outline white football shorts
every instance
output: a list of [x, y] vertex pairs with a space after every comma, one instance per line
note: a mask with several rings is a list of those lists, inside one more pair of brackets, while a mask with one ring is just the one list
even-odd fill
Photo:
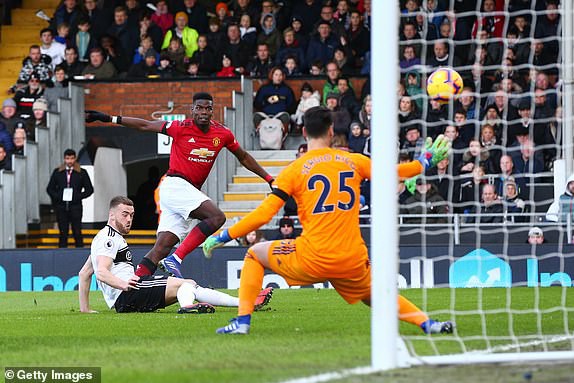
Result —
[[166, 176], [160, 186], [159, 194], [161, 214], [157, 231], [157, 233], [164, 232], [170, 232], [176, 235], [181, 242], [198, 222], [198, 220], [189, 218], [190, 213], [198, 208], [202, 203], [210, 198], [181, 177]]

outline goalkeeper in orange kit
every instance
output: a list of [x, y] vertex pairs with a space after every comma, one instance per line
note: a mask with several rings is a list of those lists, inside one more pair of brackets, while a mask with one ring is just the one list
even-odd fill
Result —
[[[297, 239], [262, 242], [249, 248], [246, 254], [240, 280], [238, 317], [233, 319], [228, 325], [217, 330], [220, 334], [249, 334], [255, 300], [261, 289], [265, 268], [270, 269], [284, 278], [289, 285], [306, 285], [329, 281], [338, 293], [351, 305], [360, 301], [370, 305], [371, 289], [371, 272], [367, 249], [359, 229], [359, 206], [360, 184], [363, 179], [370, 179], [371, 161], [368, 157], [332, 148], [333, 124], [330, 111], [323, 107], [313, 107], [305, 113], [303, 131], [308, 141], [308, 152], [293, 162], [279, 174], [273, 185], [273, 191], [260, 206], [230, 228], [215, 236], [211, 236], [202, 244], [205, 257], [211, 257], [212, 250], [235, 238], [240, 237], [270, 221], [291, 195], [297, 203], [299, 219], [303, 228], [302, 234]], [[447, 156], [450, 148], [450, 142], [440, 135], [434, 143], [428, 140], [422, 155], [416, 160], [398, 166], [399, 176], [407, 178], [421, 173]], [[439, 322], [433, 320], [404, 297], [399, 296], [399, 318], [419, 326], [427, 333], [450, 333], [455, 325], [451, 322]]]

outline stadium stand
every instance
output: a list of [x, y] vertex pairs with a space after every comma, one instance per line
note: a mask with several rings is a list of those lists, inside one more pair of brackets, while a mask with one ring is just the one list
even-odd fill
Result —
[[[399, 53], [401, 73], [397, 103], [401, 132], [397, 137], [399, 146], [415, 154], [426, 136], [434, 138], [448, 126], [455, 126], [459, 131], [459, 142], [445, 174], [427, 174], [427, 180], [437, 185], [444, 176], [451, 181], [452, 192], [443, 195], [452, 213], [462, 211], [459, 188], [471, 179], [471, 172], [461, 173], [456, 164], [456, 157], [462, 159], [473, 137], [480, 143], [481, 159], [488, 151], [491, 157], [510, 154], [525, 180], [525, 190], [518, 190], [529, 212], [544, 213], [553, 200], [553, 161], [561, 156], [561, 71], [557, 62], [560, 55], [560, 18], [557, 0], [510, 1], [494, 0], [470, 1], [399, 1], [401, 12]], [[236, 74], [262, 74], [257, 71], [244, 70], [258, 65], [257, 43], [278, 44], [281, 59], [270, 57], [274, 63], [282, 66], [289, 75], [285, 81], [294, 91], [298, 100], [302, 82], [309, 81], [325, 103], [328, 97], [337, 97], [340, 104], [352, 109], [352, 117], [361, 121], [361, 139], [352, 138], [353, 143], [360, 142], [363, 147], [352, 146], [352, 150], [370, 154], [370, 83], [353, 77], [368, 73], [370, 41], [370, 0], [342, 0], [323, 6], [321, 1], [248, 2], [244, 9], [233, 3], [216, 17], [215, 1], [199, 1], [209, 18], [209, 26], [187, 15], [188, 29], [197, 32], [181, 36], [179, 54], [169, 49], [173, 42], [162, 40], [168, 30], [175, 39], [182, 33], [172, 22], [178, 11], [188, 15], [194, 14], [176, 1], [165, 1], [168, 15], [156, 13], [139, 1], [134, 8], [118, 10], [110, 4], [124, 6], [123, 2], [63, 1], [48, 0], [24, 1], [18, 8], [4, 11], [5, 19], [13, 24], [2, 26], [2, 41], [0, 45], [0, 86], [7, 90], [14, 84], [31, 45], [40, 43], [40, 31], [47, 26], [57, 30], [59, 23], [73, 19], [66, 45], [82, 49], [103, 42], [106, 59], [119, 70], [115, 80], [122, 81], [133, 62], [142, 56], [140, 42], [149, 35], [155, 43], [163, 41], [159, 54], [174, 81], [190, 79], [187, 65], [196, 61], [182, 48], [189, 45], [189, 36], [206, 36], [200, 48], [203, 55], [194, 57], [213, 57], [213, 65], [199, 64], [201, 81], [211, 81], [220, 68], [223, 56], [229, 57]], [[463, 96], [448, 105], [440, 106], [428, 101], [425, 90], [426, 78], [434, 68], [443, 65], [452, 66], [463, 75], [465, 85]], [[334, 79], [325, 82], [325, 68], [330, 60], [338, 66], [340, 76], [353, 78], [344, 94], [340, 94]], [[78, 39], [78, 22], [85, 19], [93, 20], [90, 31], [96, 43]], [[297, 127], [293, 122], [285, 148], [294, 149], [302, 142]], [[498, 161], [492, 161], [483, 182], [494, 183], [500, 172]], [[494, 137], [485, 138], [480, 132], [486, 123], [494, 127]], [[250, 15], [251, 26], [237, 28], [244, 13]], [[407, 142], [407, 130], [419, 132], [420, 138]], [[288, 57], [294, 60], [299, 72], [285, 67]], [[252, 78], [255, 92], [266, 76]], [[50, 18], [50, 22], [36, 16], [39, 7]], [[351, 138], [348, 120], [344, 120], [344, 133]], [[532, 168], [534, 160], [543, 165], [541, 169]], [[256, 29], [255, 38], [247, 32]], [[157, 35], [158, 29], [163, 29], [161, 39]], [[154, 70], [148, 77], [158, 77]], [[158, 28], [153, 20], [161, 20]], [[117, 19], [114, 14], [127, 15]], [[317, 56], [312, 63], [307, 58]], [[366, 191], [366, 205], [370, 202]]]

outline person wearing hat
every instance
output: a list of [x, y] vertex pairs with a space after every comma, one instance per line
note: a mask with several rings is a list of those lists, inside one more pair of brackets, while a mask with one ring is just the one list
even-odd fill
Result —
[[507, 137], [507, 141], [501, 143], [504, 145], [515, 145], [517, 141], [520, 143], [521, 137], [528, 136], [530, 131], [534, 129], [534, 122], [531, 117], [531, 104], [529, 98], [524, 98], [518, 102], [517, 108], [520, 118], [514, 122], [509, 124], [508, 129]]
[[536, 245], [543, 244], [545, 241], [543, 232], [541, 228], [536, 226], [529, 229], [528, 236], [527, 242], [532, 245]]
[[339, 41], [334, 33], [332, 33], [332, 28], [330, 23], [326, 21], [320, 21], [317, 26], [317, 34], [310, 39], [306, 54], [306, 63], [312, 63], [316, 61], [320, 61], [325, 65], [333, 59], [335, 48], [339, 45]]
[[32, 73], [28, 81], [28, 85], [18, 90], [14, 96], [14, 100], [17, 105], [17, 112], [20, 117], [25, 120], [32, 117], [32, 106], [35, 101], [39, 98], [43, 96], [44, 91], [44, 87], [41, 83], [40, 76], [36, 73]]
[[[294, 32], [296, 41], [303, 51], [305, 55], [307, 50], [309, 39], [309, 35], [303, 27], [304, 22], [300, 16], [296, 15], [291, 18], [290, 26]], [[307, 63], [309, 68], [310, 70], [311, 63]], [[312, 24], [307, 24], [310, 25]]]
[[46, 116], [48, 109], [48, 101], [44, 98], [39, 98], [33, 103], [32, 110], [33, 117], [27, 120], [24, 127], [26, 131], [26, 135], [28, 140], [35, 141], [35, 136], [36, 128], [47, 128], [46, 121]]
[[229, 23], [233, 21], [231, 14], [227, 5], [225, 2], [220, 2], [216, 4], [215, 10], [216, 16], [219, 20], [222, 27], [223, 28], [225, 29]]
[[17, 109], [17, 105], [13, 98], [8, 98], [3, 101], [2, 105], [2, 109], [0, 112], [0, 124], [2, 127], [0, 130], [5, 129], [11, 135], [19, 124], [23, 123], [23, 121], [16, 113]]
[[294, 224], [294, 220], [287, 216], [285, 216], [279, 220], [279, 226], [277, 231], [273, 237], [273, 234], [271, 240], [276, 240], [293, 239], [299, 236], [295, 233]]
[[[504, 191], [502, 200], [504, 207], [504, 212], [507, 214], [520, 214], [524, 212], [525, 208], [525, 202], [519, 197], [517, 184], [513, 176], [509, 176], [504, 184]], [[524, 217], [518, 216], [509, 216], [509, 220], [515, 222], [519, 222], [524, 220]]]
[[[175, 65], [170, 58], [165, 52], [160, 55], [159, 64], [157, 70], [160, 78], [172, 78], [180, 76], [175, 69]], [[194, 61], [192, 60], [190, 63]]]
[[198, 48], [197, 42], [199, 34], [196, 30], [188, 26], [188, 15], [184, 12], [178, 12], [175, 16], [175, 23], [173, 27], [168, 30], [165, 34], [162, 46], [162, 50], [168, 47], [173, 36], [176, 36], [180, 38], [184, 47], [186, 57], [191, 58], [193, 54]]
[[129, 70], [127, 74], [127, 78], [152, 78], [159, 75], [157, 66], [156, 61], [159, 56], [156, 51], [152, 47], [146, 51], [143, 61], [132, 65]]
[[[438, 223], [447, 223], [447, 219], [446, 215], [448, 212], [447, 203], [440, 195], [437, 191], [436, 187], [423, 176], [419, 176], [416, 180], [415, 192], [412, 196], [408, 197], [404, 203], [400, 208], [401, 214], [412, 215], [425, 215], [425, 217], [406, 217], [403, 222], [412, 224], [419, 223], [425, 223], [429, 224]], [[444, 215], [439, 217], [435, 215]]]

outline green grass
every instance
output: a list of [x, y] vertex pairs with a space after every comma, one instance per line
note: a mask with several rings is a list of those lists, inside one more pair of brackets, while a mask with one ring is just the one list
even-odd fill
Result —
[[[236, 309], [220, 307], [214, 315], [178, 315], [176, 305], [152, 314], [117, 314], [107, 309], [100, 292], [92, 292], [91, 301], [98, 314], [82, 314], [78, 312], [77, 292], [3, 293], [0, 300], [0, 329], [0, 366], [85, 366], [102, 367], [102, 382], [274, 382], [370, 364], [370, 309], [363, 305], [348, 305], [332, 290], [301, 289], [297, 290], [276, 290], [269, 310], [254, 314], [251, 334], [247, 336], [218, 336], [213, 332], [235, 315]], [[456, 297], [456, 309], [462, 311], [478, 309], [479, 289], [452, 290], [446, 289], [423, 290], [408, 290], [403, 293], [415, 302], [422, 302], [422, 294], [426, 295], [428, 305], [426, 309], [442, 320], [453, 317], [447, 311], [451, 306], [451, 298]], [[456, 316], [458, 334], [463, 339], [481, 334], [481, 320], [487, 321], [489, 335], [508, 336], [508, 314], [500, 313], [482, 318], [477, 314]], [[401, 323], [400, 331], [411, 338], [410, 345], [419, 355], [430, 355], [436, 352], [428, 337], [419, 337], [422, 333], [416, 326]], [[573, 294], [561, 287], [538, 289], [542, 309], [557, 305], [564, 298], [568, 306], [574, 307]], [[562, 311], [540, 316], [544, 333], [563, 334], [565, 326], [574, 331], [573, 312], [565, 325]], [[511, 309], [522, 310], [532, 308], [536, 289], [514, 288], [511, 292]], [[507, 289], [484, 289], [481, 294], [484, 309], [505, 309]], [[515, 314], [512, 328], [515, 333], [526, 334], [536, 331], [536, 314]], [[455, 336], [435, 336], [435, 345], [441, 353], [460, 352], [460, 343]], [[485, 340], [470, 340], [464, 344], [471, 349], [485, 348]], [[401, 374], [423, 370], [408, 369]]]

